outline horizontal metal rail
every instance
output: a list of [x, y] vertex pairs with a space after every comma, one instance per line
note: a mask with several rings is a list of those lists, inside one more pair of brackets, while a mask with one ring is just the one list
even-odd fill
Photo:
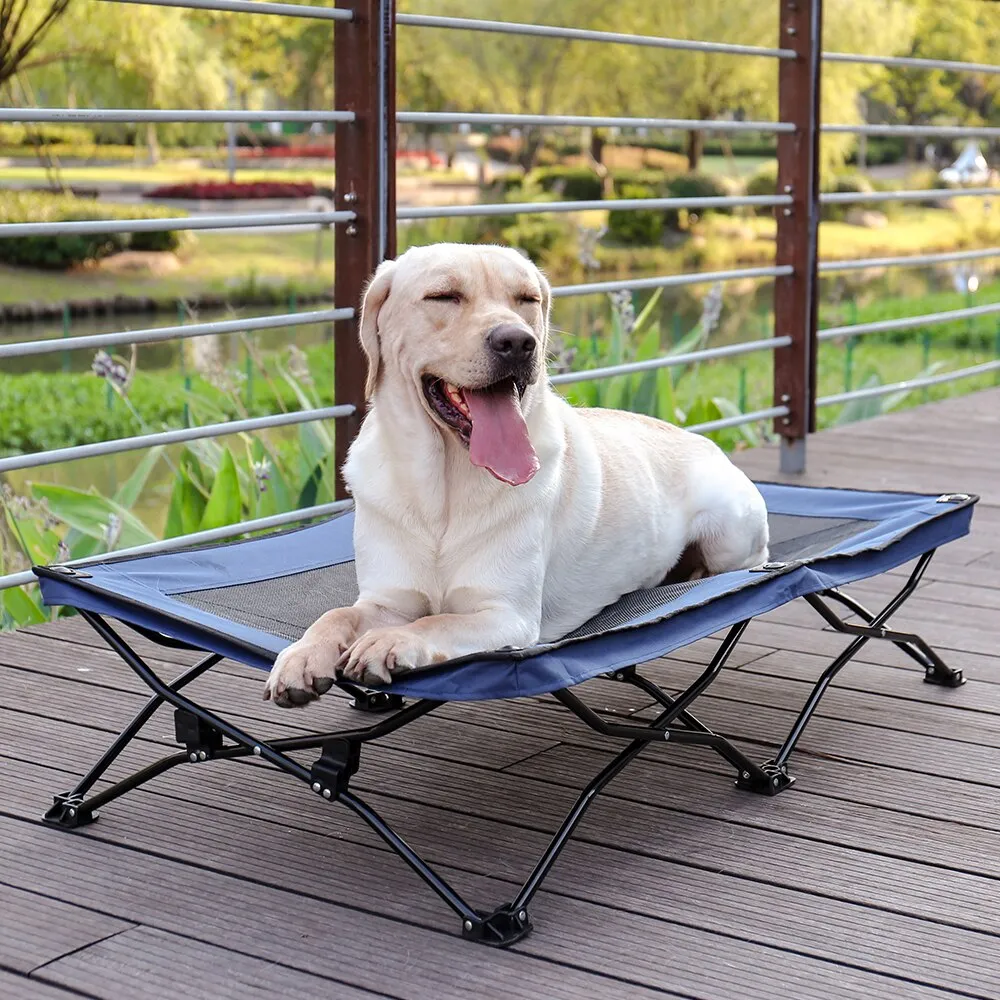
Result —
[[421, 112], [397, 112], [396, 121], [403, 124], [448, 124], [574, 127], [610, 127], [741, 132], [793, 133], [796, 129], [792, 123], [772, 122], [628, 117], [612, 117], [569, 115], [544, 115], [491, 113]]
[[777, 406], [769, 408], [684, 427], [683, 429], [696, 433], [705, 433], [744, 425], [748, 423], [771, 419], [788, 415], [790, 411], [787, 406]]
[[274, 15], [324, 20], [353, 20], [353, 11], [344, 8], [320, 7], [297, 4], [262, 2], [255, 0], [104, 0], [102, 2], [171, 7], [187, 9]]
[[243, 228], [303, 225], [329, 225], [350, 222], [356, 218], [354, 211], [318, 211], [314, 212], [281, 212], [239, 215], [221, 215], [154, 219], [93, 220], [37, 223], [16, 223], [0, 224], [0, 239], [75, 234], [105, 234], [172, 231], [239, 229]]
[[242, 419], [154, 433], [9, 457], [0, 459], [0, 473], [48, 465], [142, 449], [271, 428], [345, 417], [355, 413], [352, 404], [328, 407], [295, 411], [256, 418]]
[[748, 279], [761, 279], [786, 276], [794, 274], [794, 268], [789, 265], [679, 274], [647, 278], [630, 279], [557, 286], [552, 289], [552, 297], [556, 298], [592, 294], [609, 293], [619, 291], [635, 291], [652, 289], [662, 287], [673, 287]]
[[0, 108], [0, 122], [63, 122], [70, 123], [87, 122], [110, 123], [224, 123], [313, 122], [354, 122], [355, 114], [350, 111], [293, 111], [285, 110], [265, 111], [227, 110], [167, 109], [85, 109], [61, 108]]
[[827, 192], [820, 195], [820, 204], [848, 204], [893, 201], [913, 201], [946, 200], [957, 197], [987, 197], [1000, 196], [1000, 188], [938, 188], [923, 190], [880, 191], [864, 192]]
[[858, 64], [868, 64], [926, 70], [941, 70], [982, 74], [1000, 74], [1000, 65], [967, 62], [961, 61], [899, 56], [884, 56], [834, 52], [825, 52], [821, 55], [825, 61]]
[[0, 358], [28, 356], [59, 353], [69, 350], [90, 350], [123, 345], [150, 343], [215, 335], [249, 332], [277, 328], [334, 322], [354, 318], [355, 311], [349, 307], [305, 312], [299, 312], [260, 317], [169, 326], [139, 330], [15, 343], [0, 344]]
[[709, 42], [548, 25], [542, 25], [458, 17], [399, 13], [396, 19], [398, 25], [445, 29], [453, 29], [562, 39], [702, 52], [785, 59], [795, 59], [795, 50], [726, 43]]
[[550, 376], [549, 380], [552, 385], [561, 385], [595, 380], [650, 371], [720, 358], [737, 356], [764, 351], [774, 350], [789, 346], [792, 342], [790, 336], [782, 336], [665, 356], [657, 358], [594, 369], [562, 373]]
[[838, 337], [887, 332], [916, 328], [1000, 313], [1000, 302], [979, 306], [907, 317], [827, 328], [819, 331], [817, 336], [820, 341], [833, 339]]
[[976, 250], [958, 251], [901, 256], [881, 257], [819, 262], [819, 271], [824, 273], [857, 270], [878, 267], [891, 267], [924, 266], [947, 263], [977, 260], [1000, 256], [1000, 247], [995, 247]]
[[931, 376], [921, 377], [889, 384], [854, 390], [818, 398], [816, 402], [817, 407], [831, 406], [848, 402], [857, 399], [873, 398], [907, 390], [921, 388], [977, 376], [1000, 370], [1000, 359]]
[[439, 218], [499, 216], [511, 214], [535, 214], [607, 210], [620, 211], [718, 208], [749, 206], [766, 207], [793, 204], [791, 195], [756, 196], [723, 196], [572, 201], [502, 203], [401, 208], [395, 213], [398, 220], [408, 220]]
[[826, 124], [820, 126], [821, 131], [832, 134], [851, 134], [871, 136], [887, 136], [957, 138], [996, 137], [1000, 136], [1000, 127], [980, 126], [916, 125], [902, 124], [898, 125], [884, 124]]
[[[66, 562], [59, 565], [79, 567], [115, 558], [172, 551], [183, 548], [234, 538], [252, 531], [268, 529], [341, 512], [353, 506], [353, 500], [342, 500], [233, 524], [118, 550], [110, 553], [102, 553]], [[30, 570], [0, 577], [0, 590], [36, 582], [36, 578]]]

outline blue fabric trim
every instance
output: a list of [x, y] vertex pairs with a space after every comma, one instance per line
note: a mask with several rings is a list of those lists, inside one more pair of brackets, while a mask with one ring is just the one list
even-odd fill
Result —
[[[628, 629], [570, 643], [532, 655], [518, 650], [422, 671], [399, 679], [390, 689], [409, 696], [449, 700], [478, 700], [543, 694], [576, 684], [605, 672], [661, 656], [747, 618], [755, 617], [801, 596], [885, 572], [933, 548], [968, 533], [973, 507], [938, 503], [935, 496], [758, 484], [770, 511], [790, 515], [860, 519], [879, 523], [830, 547], [822, 556], [773, 576], [744, 571], [707, 578], [675, 600], [649, 613]], [[176, 599], [176, 594], [280, 577], [353, 559], [352, 513], [302, 529], [209, 548], [87, 565], [87, 577], [42, 576], [40, 582], [45, 604], [69, 606], [113, 617], [265, 670], [288, 640], [220, 617]]]

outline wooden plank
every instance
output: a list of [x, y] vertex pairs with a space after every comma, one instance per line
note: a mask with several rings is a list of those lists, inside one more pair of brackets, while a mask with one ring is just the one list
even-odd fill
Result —
[[71, 952], [129, 928], [129, 924], [39, 895], [0, 884], [0, 965], [17, 972], [26, 973]]
[[[737, 934], [708, 934], [676, 922], [671, 916], [658, 920], [630, 909], [609, 910], [577, 899], [547, 893], [538, 897], [534, 910], [538, 931], [517, 948], [519, 957], [530, 954], [627, 978], [621, 962], [622, 949], [641, 940], [644, 946], [629, 953], [627, 981], [639, 980], [662, 989], [674, 988], [696, 997], [744, 997], [748, 994], [776, 995], [782, 977], [792, 977], [803, 986], [803, 996], [843, 996], [837, 990], [866, 988], [873, 996], [896, 997], [898, 980], [855, 970], [844, 972], [838, 962], [826, 962], [792, 952], [775, 925], [776, 947], [764, 947], [742, 939], [751, 926]], [[329, 883], [294, 861], [321, 849], [335, 865], [336, 859], [322, 844], [297, 843], [290, 858], [293, 873], [287, 876], [279, 854], [265, 845], [260, 856], [244, 836], [241, 842], [221, 831], [211, 838], [213, 854], [220, 845], [238, 859], [256, 855], [284, 885], [286, 878], [312, 895], [331, 892], [336, 899], [356, 895], [367, 908], [396, 910], [411, 919], [423, 917], [425, 889], [416, 882], [401, 883], [388, 892], [384, 884], [391, 869], [374, 859], [366, 859], [363, 851], [345, 852], [344, 879]], [[990, 939], [956, 934], [956, 955], [968, 956], [980, 974], [991, 980], [995, 976], [976, 959]], [[494, 879], [464, 878], [477, 897], [495, 898], [498, 887]], [[399, 947], [392, 934], [380, 943], [379, 954]], [[351, 960], [338, 955], [345, 978], [354, 979]], [[199, 924], [199, 914], [192, 914], [186, 934]], [[110, 850], [108, 844], [93, 844], [92, 854]], [[855, 935], [863, 934], [860, 914], [856, 914]], [[224, 906], [228, 900], [213, 893], [210, 898]], [[315, 908], [313, 899], [303, 900], [303, 910]], [[175, 830], [192, 829], [189, 821], [179, 823]], [[411, 897], [412, 885], [418, 885], [421, 897]], [[717, 961], [706, 964], [703, 956], [714, 955]], [[421, 967], [432, 960], [428, 954], [422, 958]], [[155, 810], [146, 817], [157, 823]], [[256, 893], [266, 888], [255, 884]]]
[[[921, 835], [923, 827], [884, 811], [830, 803], [813, 822], [807, 809], [804, 829], [797, 831], [789, 821], [791, 792], [773, 801], [736, 792], [729, 782], [698, 780], [693, 774], [664, 766], [643, 787], [642, 797], [625, 790], [631, 804], [624, 808], [616, 786], [593, 807], [577, 836], [590, 844], [636, 846], [643, 854], [686, 865], [726, 871], [736, 875], [1000, 934], [1000, 903], [992, 879], [940, 867], [944, 856], [956, 867], [966, 860], [952, 837], [943, 844]], [[355, 786], [433, 861], [473, 866], [487, 864], [489, 873], [518, 872], [522, 876], [572, 802], [578, 787], [605, 761], [607, 756], [578, 750], [561, 769], [542, 757], [519, 767], [525, 777], [507, 777], [462, 766], [410, 769], [405, 755], [371, 756], [364, 764]], [[161, 810], [166, 818], [194, 802], [227, 812], [242, 824], [249, 814], [287, 830], [311, 830], [323, 836], [370, 842], [372, 837], [343, 812], [302, 792], [298, 785], [260, 767], [241, 779], [230, 764], [161, 776], [149, 789], [177, 801]], [[45, 806], [43, 793], [65, 779], [43, 777], [36, 765], [13, 764], [8, 767], [11, 805], [32, 815]], [[109, 837], [111, 823], [129, 843], [139, 829], [148, 832], [148, 818], [118, 830], [116, 817], [132, 807], [133, 796], [106, 808], [107, 818], [87, 832]], [[204, 829], [223, 830], [226, 821], [206, 818], [186, 820], [198, 850]], [[711, 815], [713, 792], [736, 814], [726, 820]], [[502, 858], [524, 851], [530, 842], [532, 852], [513, 868]], [[974, 849], [989, 852], [970, 831], [957, 827]], [[73, 746], [69, 734], [63, 741], [71, 762]], [[895, 825], [902, 832], [893, 838], [883, 832]], [[239, 835], [221, 837], [239, 845]], [[476, 837], [483, 820], [490, 827]]]
[[[137, 927], [53, 963], [44, 970], [47, 979], [110, 1000], [125, 996], [132, 1000], [162, 1000], [166, 997], [182, 997], [186, 1000], [211, 1000], [236, 996], [280, 997], [284, 1000], [328, 1000], [334, 994], [338, 1000], [371, 1000], [376, 994], [348, 986], [336, 979], [336, 961], [330, 962], [332, 978], [298, 970], [283, 963], [269, 961], [167, 932], [145, 927]], [[329, 943], [334, 951], [335, 939]]]
[[[819, 957], [856, 963], [865, 968], [958, 989], [1000, 985], [1000, 970], [990, 957], [997, 941], [988, 935], [951, 928], [931, 930], [925, 921], [823, 898], [811, 892], [804, 893], [625, 853], [603, 845], [577, 844], [552, 874], [551, 892], [655, 916], [670, 923], [710, 929], [723, 935], [741, 927], [740, 934]], [[268, 827], [254, 816], [218, 815], [207, 824], [190, 802], [169, 810], [154, 808], [139, 795], [122, 804], [124, 824], [86, 828], [85, 834], [136, 845], [134, 830], [141, 830], [141, 845], [154, 851], [169, 851], [200, 864], [266, 881], [275, 879], [279, 870], [282, 887], [341, 901], [353, 901], [355, 894], [370, 908], [388, 906], [385, 889], [366, 873], [383, 871], [385, 865], [364, 855], [370, 844], [352, 845], [338, 838], [336, 851], [329, 851], [329, 834]], [[473, 821], [475, 842], [465, 846], [458, 863], [492, 871], [497, 870], [497, 835], [491, 824]], [[514, 830], [504, 845], [517, 853], [517, 866], [525, 873], [545, 838]], [[429, 851], [455, 859], [456, 845], [442, 844], [426, 821], [417, 836], [430, 840]], [[478, 898], [496, 898], [504, 889], [489, 880], [469, 883]], [[398, 891], [394, 896], [409, 914], [423, 915], [425, 904]], [[297, 861], [321, 853], [329, 859], [323, 876]], [[926, 949], [927, 933], [948, 941], [947, 949]], [[892, 949], [872, 949], [872, 935], [893, 941]], [[463, 876], [445, 865], [441, 869], [448, 878]], [[212, 838], [199, 837], [200, 828], [212, 829]], [[671, 926], [660, 928], [660, 936], [674, 934]], [[444, 817], [437, 829], [449, 829]], [[501, 868], [506, 872], [512, 860], [508, 858]], [[719, 942], [715, 954], [727, 946]]]
[[[527, 953], [473, 947], [456, 936], [453, 917], [445, 933], [411, 923], [400, 905], [401, 919], [389, 919], [358, 908], [339, 906], [308, 896], [96, 841], [90, 836], [68, 836], [28, 823], [0, 818], [0, 857], [11, 881], [29, 884], [69, 902], [82, 901], [122, 919], [185, 936], [310, 973], [327, 976], [359, 989], [385, 993], [403, 1000], [465, 1000], [474, 995], [508, 999], [550, 995], [555, 1000], [582, 996], [620, 1000], [623, 982], [537, 958]], [[649, 989], [630, 982], [628, 996], [641, 1000], [661, 998], [670, 991]], [[384, 867], [380, 874], [392, 900], [394, 875], [410, 873]], [[304, 859], [303, 869], [315, 870], [315, 859]], [[59, 838], [59, 850], [53, 854], [51, 838]]]
[[64, 989], [58, 986], [49, 984], [37, 978], [22, 975], [0, 968], [0, 1000], [71, 1000], [87, 994]]

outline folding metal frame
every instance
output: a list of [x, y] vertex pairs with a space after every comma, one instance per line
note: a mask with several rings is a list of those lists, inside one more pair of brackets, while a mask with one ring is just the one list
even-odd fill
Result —
[[[463, 938], [503, 948], [523, 938], [531, 929], [528, 906], [596, 795], [653, 742], [709, 747], [737, 770], [736, 787], [760, 794], [775, 795], [795, 782], [787, 762], [832, 680], [871, 638], [891, 641], [925, 670], [924, 681], [955, 688], [965, 682], [962, 672], [948, 666], [919, 635], [890, 629], [886, 624], [918, 586], [935, 550], [921, 556], [905, 584], [880, 612], [874, 613], [837, 588], [804, 598], [833, 629], [854, 638], [823, 672], [774, 758], [757, 764], [723, 735], [714, 732], [689, 711], [690, 707], [718, 676], [749, 625], [750, 619], [732, 625], [709, 665], [689, 687], [677, 696], [668, 694], [633, 666], [605, 675], [608, 679], [630, 684], [653, 698], [663, 711], [647, 725], [612, 721], [595, 713], [568, 688], [555, 692], [554, 697], [590, 728], [625, 745], [586, 785], [525, 881], [510, 901], [490, 910], [476, 910], [349, 787], [359, 767], [362, 747], [407, 725], [437, 709], [443, 702], [425, 699], [406, 704], [399, 695], [366, 689], [346, 681], [337, 682], [360, 711], [393, 713], [365, 727], [292, 738], [260, 740], [182, 694], [183, 689], [223, 659], [212, 653], [170, 682], [163, 681], [101, 615], [81, 610], [82, 616], [153, 692], [151, 698], [74, 789], [57, 795], [43, 822], [64, 829], [75, 829], [98, 819], [97, 809], [178, 765], [256, 756], [302, 782], [323, 799], [340, 802], [359, 816], [425, 881], [460, 918]], [[91, 789], [164, 703], [174, 707], [176, 739], [184, 750], [167, 756], [95, 793]], [[310, 768], [287, 756], [293, 750], [321, 751]], [[863, 623], [847, 622], [829, 605], [834, 601], [844, 606]], [[141, 629], [143, 634], [165, 645], [191, 647]]]

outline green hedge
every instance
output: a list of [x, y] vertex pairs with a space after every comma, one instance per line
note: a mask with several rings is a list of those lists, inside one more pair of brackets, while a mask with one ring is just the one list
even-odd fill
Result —
[[[614, 240], [623, 244], [637, 246], [650, 246], [658, 244], [662, 238], [664, 230], [664, 211], [654, 209], [642, 209], [640, 210], [610, 210], [608, 217], [608, 234]], [[617, 190], [622, 199], [654, 198], [658, 193], [651, 187], [637, 184], [624, 184]]]
[[[146, 233], [122, 233], [91, 235], [32, 236], [0, 240], [0, 262], [21, 266], [58, 270], [64, 270], [74, 265], [103, 258], [127, 249], [160, 251], [177, 249], [181, 242], [180, 234], [174, 231]], [[0, 194], [0, 223], [55, 222], [93, 220], [125, 220], [169, 218], [184, 214], [172, 209], [147, 206], [124, 206], [61, 195], [3, 190]]]
[[[182, 374], [171, 370], [141, 371], [142, 353], [140, 348], [138, 373], [129, 389], [129, 401], [143, 420], [139, 422], [124, 402], [109, 390], [103, 379], [88, 373], [34, 372], [16, 375], [0, 375], [0, 456], [59, 448], [184, 426], [185, 383]], [[281, 355], [269, 355], [267, 360], [272, 386], [255, 374], [253, 396], [247, 408], [252, 417], [278, 412], [282, 406], [291, 411], [300, 407], [295, 394], [274, 367]], [[332, 403], [333, 380], [332, 353], [328, 344], [305, 350], [322, 405]], [[192, 378], [192, 390], [220, 408], [228, 420], [240, 416], [232, 400], [200, 377]]]

